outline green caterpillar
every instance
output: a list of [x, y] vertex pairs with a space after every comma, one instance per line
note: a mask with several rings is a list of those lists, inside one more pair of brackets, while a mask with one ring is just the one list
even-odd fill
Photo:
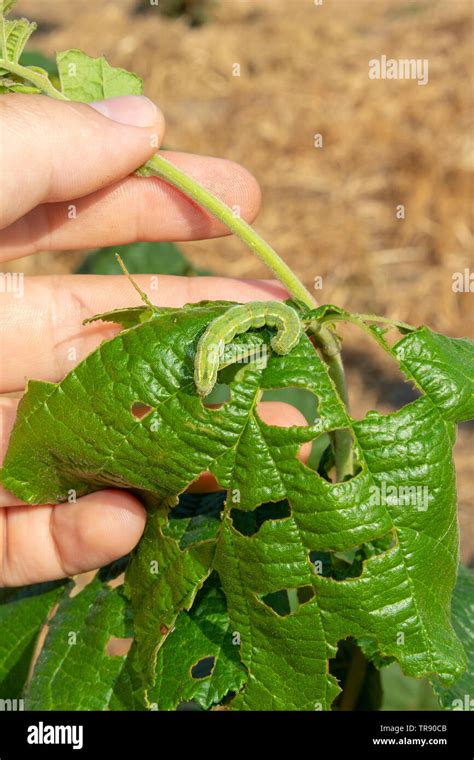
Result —
[[198, 342], [195, 358], [194, 371], [194, 378], [197, 390], [200, 396], [206, 396], [211, 392], [216, 382], [218, 370], [230, 363], [224, 352], [225, 345], [230, 343], [236, 335], [244, 333], [251, 329], [260, 328], [264, 326], [276, 327], [277, 331], [270, 341], [272, 349], [279, 354], [285, 354], [291, 351], [299, 340], [302, 333], [302, 323], [296, 310], [287, 304], [277, 301], [259, 302], [255, 301], [231, 307], [221, 316], [212, 321], [208, 326]]
[[[277, 331], [270, 341], [272, 349], [277, 353], [282, 355], [290, 352], [300, 339], [306, 319], [305, 314], [308, 310], [302, 302], [293, 301], [301, 312], [301, 316], [296, 309], [280, 301], [250, 302], [233, 306], [209, 324], [198, 342], [194, 363], [194, 381], [200, 397], [208, 396], [216, 383], [218, 370], [239, 360], [245, 361], [254, 356], [260, 348], [259, 344], [246, 346], [228, 346], [235, 336], [246, 332], [253, 328], [276, 327]], [[119, 254], [115, 254], [122, 270], [139, 294], [142, 301], [154, 313], [157, 309], [130, 275]]]

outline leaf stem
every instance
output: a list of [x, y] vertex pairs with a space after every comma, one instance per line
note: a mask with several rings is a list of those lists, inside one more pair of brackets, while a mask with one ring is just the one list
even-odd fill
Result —
[[[186, 195], [194, 200], [222, 222], [248, 245], [251, 250], [266, 264], [292, 295], [310, 308], [314, 308], [316, 303], [313, 297], [290, 268], [270, 245], [248, 224], [238, 216], [223, 202], [159, 154], [155, 155], [135, 172], [138, 176], [156, 176], [182, 191]], [[343, 402], [346, 406], [348, 399], [338, 341], [330, 329], [321, 324], [313, 336], [328, 366], [328, 371]], [[57, 90], [48, 78], [31, 69], [1, 58], [0, 67], [29, 81], [45, 94], [56, 99], [68, 101], [67, 97]], [[335, 450], [337, 478], [342, 480], [347, 475], [352, 473], [352, 437], [348, 431], [335, 431], [333, 435]]]
[[0, 69], [8, 70], [11, 73], [25, 79], [35, 85], [40, 91], [53, 98], [65, 101], [70, 100], [66, 96], [54, 87], [49, 78], [32, 69], [13, 62], [5, 58], [0, 58]]
[[328, 322], [345, 321], [360, 325], [360, 321], [366, 323], [370, 322], [386, 324], [393, 327], [411, 332], [415, 331], [417, 328], [407, 323], [389, 318], [375, 315], [355, 313], [351, 314], [347, 312], [340, 314], [330, 314], [322, 316], [321, 318], [317, 320], [321, 324]]
[[416, 329], [414, 326], [404, 322], [385, 317], [375, 315], [365, 314], [356, 314], [355, 316], [364, 321], [369, 322], [383, 323], [392, 326], [403, 329], [408, 330], [412, 332]]
[[[155, 176], [176, 187], [203, 207], [222, 222], [244, 242], [270, 269], [287, 289], [291, 295], [312, 309], [315, 305], [314, 298], [278, 254], [253, 228], [237, 215], [222, 201], [159, 154], [155, 155], [136, 171], [137, 175], [146, 177]], [[339, 341], [332, 331], [320, 323], [315, 330], [310, 329], [328, 367], [328, 371], [343, 403], [347, 407], [348, 399], [340, 350]], [[353, 475], [352, 436], [349, 430], [336, 430], [332, 435], [335, 452], [337, 480], [343, 480], [347, 475]]]
[[356, 709], [361, 690], [363, 686], [366, 675], [368, 662], [365, 656], [359, 647], [354, 645], [351, 662], [346, 680], [341, 697], [340, 706], [340, 711], [352, 711]]
[[237, 215], [226, 204], [179, 169], [161, 155], [155, 154], [147, 163], [135, 173], [141, 176], [156, 176], [175, 186], [207, 210], [222, 222], [249, 246], [252, 251], [270, 268], [293, 296], [311, 308], [315, 307], [315, 301], [313, 297], [279, 255], [253, 228]]

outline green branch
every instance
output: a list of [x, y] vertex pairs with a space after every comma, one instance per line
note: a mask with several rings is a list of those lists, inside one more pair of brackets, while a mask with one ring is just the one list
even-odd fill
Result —
[[[155, 155], [135, 172], [138, 176], [156, 176], [178, 189], [208, 211], [223, 223], [247, 245], [271, 270], [292, 296], [310, 308], [314, 308], [316, 304], [313, 297], [290, 268], [270, 245], [248, 224], [236, 214], [222, 201], [159, 154]], [[343, 402], [346, 406], [348, 400], [339, 342], [331, 330], [320, 324], [316, 330], [310, 327], [316, 343], [328, 367], [328, 371]], [[0, 66], [30, 82], [45, 94], [56, 99], [67, 101], [71, 100], [53, 86], [49, 78], [32, 69], [5, 59], [0, 59]], [[335, 431], [332, 435], [336, 461], [336, 470], [338, 481], [353, 473], [352, 456], [352, 437], [349, 431]]]
[[289, 267], [277, 253], [252, 227], [237, 215], [222, 201], [196, 182], [161, 155], [157, 153], [141, 168], [136, 173], [141, 176], [155, 176], [162, 179], [176, 187], [222, 222], [243, 241], [268, 267], [285, 286], [294, 297], [304, 303], [310, 308], [315, 307], [315, 300]]
[[356, 710], [357, 705], [367, 672], [368, 661], [362, 651], [358, 646], [354, 646], [350, 666], [341, 696], [340, 707], [340, 711], [351, 711]]
[[47, 75], [44, 75], [34, 69], [20, 65], [4, 58], [0, 58], [0, 69], [4, 69], [15, 75], [20, 77], [28, 81], [38, 88], [42, 93], [59, 100], [68, 101], [69, 99], [58, 90], [54, 86]]
[[[223, 223], [242, 240], [270, 269], [293, 297], [302, 302], [310, 308], [314, 308], [315, 300], [298, 278], [270, 245], [248, 224], [238, 216], [222, 201], [159, 154], [155, 154], [146, 164], [138, 169], [136, 174], [146, 177], [155, 176], [177, 188], [204, 208]], [[320, 352], [328, 366], [328, 370], [343, 403], [348, 406], [348, 398], [338, 339], [330, 329], [320, 324], [316, 328], [309, 326]], [[335, 454], [337, 479], [342, 480], [353, 474], [352, 436], [349, 430], [333, 431], [332, 437]]]

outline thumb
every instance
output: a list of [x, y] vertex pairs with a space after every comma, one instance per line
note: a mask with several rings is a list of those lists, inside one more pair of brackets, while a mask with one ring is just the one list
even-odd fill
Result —
[[164, 119], [158, 108], [144, 96], [122, 96], [88, 104], [58, 101], [41, 95], [10, 94], [0, 96], [0, 170], [2, 189], [0, 201], [0, 229], [8, 225], [42, 202], [64, 201], [86, 195], [125, 177], [155, 153], [163, 137]]

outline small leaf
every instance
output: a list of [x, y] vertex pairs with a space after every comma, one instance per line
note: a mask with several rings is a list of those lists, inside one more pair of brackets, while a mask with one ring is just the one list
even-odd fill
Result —
[[[11, 21], [3, 21], [0, 30], [3, 36], [2, 47], [2, 57], [13, 63], [18, 63], [19, 59], [28, 40], [37, 27], [37, 23], [31, 23], [24, 18]], [[0, 68], [0, 75], [7, 74], [9, 70]]]
[[21, 696], [28, 674], [34, 649], [39, 633], [47, 621], [47, 617], [57, 600], [64, 586], [62, 581], [34, 585], [20, 588], [8, 588], [0, 589], [0, 695], [2, 699], [15, 699]]
[[305, 314], [305, 318], [319, 320], [326, 317], [331, 318], [329, 317], [334, 316], [349, 315], [349, 312], [341, 308], [331, 304], [324, 304], [309, 311]]
[[161, 274], [168, 274], [184, 276], [194, 275], [203, 273], [203, 270], [197, 269], [186, 259], [177, 246], [167, 242], [142, 242], [119, 246], [102, 248], [92, 252], [86, 257], [76, 271], [81, 274], [119, 274], [120, 270], [114, 254], [119, 253], [126, 267], [130, 274], [140, 273]]
[[16, 82], [8, 80], [1, 79], [0, 81], [4, 86], [4, 92], [13, 92], [25, 94], [40, 94], [40, 89], [32, 85], [24, 84], [20, 82]]
[[0, 0], [0, 7], [1, 13], [5, 16], [11, 11], [17, 0]]
[[87, 102], [123, 95], [143, 94], [143, 83], [139, 76], [123, 69], [110, 66], [104, 57], [92, 58], [79, 50], [72, 49], [57, 54], [56, 59], [63, 94], [71, 100]]
[[102, 710], [107, 708], [112, 697], [114, 686], [124, 666], [125, 656], [110, 656], [105, 652], [110, 637], [123, 637], [131, 635], [126, 620], [126, 602], [119, 588], [111, 589], [98, 575], [75, 596], [70, 597], [70, 587], [66, 588], [56, 613], [49, 624], [49, 630], [35, 668], [26, 696], [26, 710]]
[[120, 325], [125, 329], [145, 322], [163, 312], [165, 307], [159, 309], [153, 310], [146, 306], [121, 309], [116, 309], [109, 312], [106, 312], [84, 320], [84, 324], [92, 323], [98, 321], [112, 322]]
[[474, 381], [473, 342], [467, 338], [453, 339], [431, 331], [427, 328], [423, 327], [400, 340], [394, 348], [393, 354], [399, 362], [402, 369], [432, 401], [447, 420], [460, 422], [474, 418]]
[[7, 58], [11, 61], [17, 63], [29, 38], [37, 27], [37, 23], [31, 23], [24, 18], [17, 20], [5, 22], [6, 48]]
[[463, 645], [467, 658], [467, 669], [452, 685], [449, 689], [445, 689], [433, 678], [433, 685], [441, 706], [446, 709], [474, 711], [474, 630], [473, 626], [474, 614], [474, 571], [460, 564], [456, 585], [453, 592], [452, 603], [452, 621], [453, 627]]

